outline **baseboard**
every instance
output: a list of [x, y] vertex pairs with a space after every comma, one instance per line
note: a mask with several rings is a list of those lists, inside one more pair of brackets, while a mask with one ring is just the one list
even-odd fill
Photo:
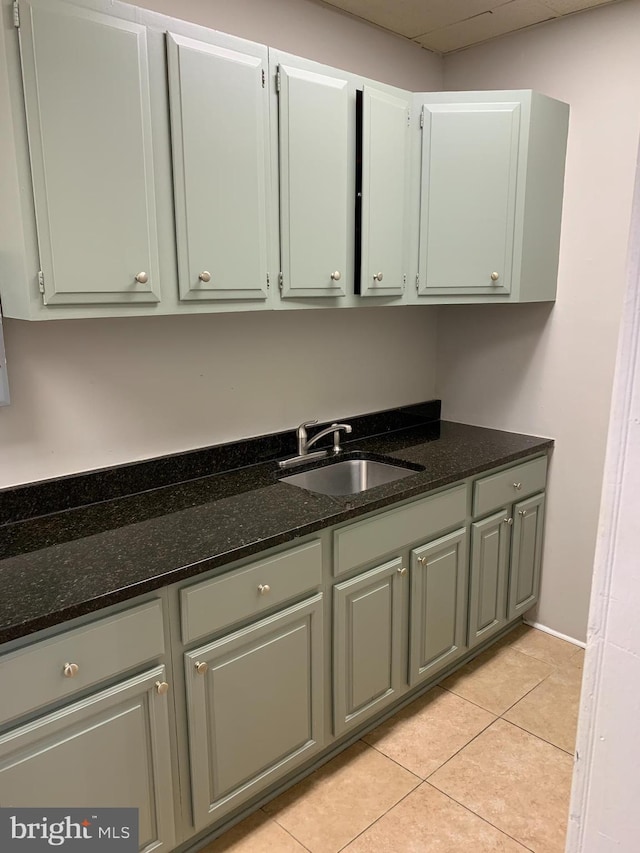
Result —
[[540, 623], [531, 621], [525, 619], [524, 623], [530, 626], [556, 637], [571, 643], [581, 648], [586, 648], [586, 643], [573, 638], [550, 628]]

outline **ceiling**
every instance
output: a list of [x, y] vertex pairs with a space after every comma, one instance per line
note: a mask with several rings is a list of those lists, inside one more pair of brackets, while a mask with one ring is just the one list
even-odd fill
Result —
[[445, 54], [527, 27], [587, 9], [620, 1], [616, 0], [323, 0], [328, 4], [411, 40], [436, 53]]

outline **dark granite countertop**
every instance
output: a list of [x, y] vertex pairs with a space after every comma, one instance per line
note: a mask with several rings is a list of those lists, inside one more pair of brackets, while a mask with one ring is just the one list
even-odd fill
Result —
[[437, 441], [425, 426], [352, 442], [344, 448], [382, 455], [423, 466], [424, 471], [358, 495], [335, 497], [312, 493], [278, 480], [293, 470], [281, 471], [274, 460], [91, 504], [0, 525], [0, 642], [5, 642], [230, 563], [307, 534], [462, 479], [482, 471], [551, 448], [552, 440], [448, 422], [441, 422]]

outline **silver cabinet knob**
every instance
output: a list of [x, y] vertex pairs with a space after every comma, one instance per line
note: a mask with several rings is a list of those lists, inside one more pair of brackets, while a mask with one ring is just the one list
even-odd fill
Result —
[[148, 275], [146, 272], [142, 271], [135, 276], [135, 280], [140, 283], [145, 285], [148, 281]]
[[418, 561], [421, 565], [426, 566], [428, 562], [427, 557], [423, 556], [422, 557], [418, 557]]
[[521, 490], [522, 486], [521, 482], [514, 482], [513, 485], [514, 489], [519, 490]]
[[211, 281], [211, 274], [209, 271], [205, 270], [199, 274], [199, 280], [206, 283]]
[[209, 666], [207, 662], [201, 661], [196, 661], [195, 666], [196, 672], [200, 675], [205, 675], [208, 670]]
[[383, 280], [383, 274], [382, 272], [378, 272], [378, 273], [373, 275], [373, 279], [380, 282], [381, 281]]
[[399, 575], [404, 576], [407, 574], [407, 568], [405, 567], [401, 567], [397, 569], [397, 571]]
[[335, 281], [339, 281], [341, 279], [341, 275], [340, 271], [335, 270], [337, 271], [332, 272], [330, 278]]
[[73, 678], [78, 674], [79, 670], [79, 666], [75, 663], [65, 663], [63, 669], [63, 673], [64, 677], [69, 678]]
[[512, 525], [513, 523], [513, 518], [511, 517], [506, 517], [508, 518], [504, 518], [503, 521], [505, 524]]
[[156, 681], [155, 685], [158, 695], [164, 695], [168, 692], [169, 688], [169, 684], [164, 681]]
[[499, 273], [495, 271], [493, 272], [492, 272], [490, 276], [491, 280], [495, 282], [499, 280]]
[[258, 591], [260, 595], [265, 595], [269, 593], [270, 593], [270, 586], [267, 584], [259, 584], [258, 587]]
[[524, 517], [527, 515], [527, 511], [525, 510], [519, 510], [518, 512], [520, 516]]

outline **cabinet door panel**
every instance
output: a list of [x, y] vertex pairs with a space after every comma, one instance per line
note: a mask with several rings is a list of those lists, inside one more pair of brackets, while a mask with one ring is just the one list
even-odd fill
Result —
[[508, 510], [504, 509], [486, 519], [472, 524], [472, 552], [471, 561], [469, 629], [468, 646], [472, 648], [498, 631], [506, 622], [506, 599], [510, 536], [510, 525], [506, 522]]
[[466, 647], [467, 595], [467, 531], [461, 529], [413, 551], [411, 557], [411, 631], [409, 669], [409, 681], [412, 685], [431, 676], [463, 653]]
[[[200, 828], [213, 821], [245, 799], [307, 759], [322, 745], [322, 598], [320, 594], [305, 602], [185, 655], [194, 818], [196, 826]], [[196, 662], [208, 664], [208, 672], [199, 675], [195, 667]]]
[[160, 292], [146, 28], [137, 24], [52, 0], [46, 4], [21, 2], [20, 42], [38, 234], [46, 303], [57, 304], [159, 302]]
[[409, 101], [366, 86], [363, 91], [362, 198], [361, 271], [360, 292], [362, 296], [402, 294], [404, 288], [407, 188]]
[[401, 686], [400, 667], [403, 575], [401, 559], [396, 559], [334, 587], [334, 733], [338, 735], [375, 712], [383, 705], [396, 698]]
[[[419, 292], [425, 294], [450, 293], [506, 294], [510, 292], [513, 249], [520, 113], [520, 104], [508, 103], [424, 104], [420, 240], [420, 269]], [[497, 280], [492, 280], [492, 273], [497, 273]]]
[[0, 801], [3, 806], [56, 808], [75, 807], [134, 807], [139, 809], [140, 851], [173, 850], [174, 834], [171, 769], [169, 753], [168, 695], [158, 696], [155, 683], [166, 679], [164, 667], [153, 670], [0, 736]]
[[167, 37], [169, 72], [180, 287], [181, 299], [265, 299], [267, 295], [267, 180], [268, 96], [262, 82], [266, 75], [267, 49], [257, 45], [253, 52], [207, 43], [169, 33]]
[[530, 609], [538, 600], [542, 551], [543, 522], [544, 518], [544, 494], [516, 504], [514, 511], [514, 523], [512, 552], [509, 585], [509, 602], [508, 617], [512, 619]]
[[282, 266], [282, 297], [344, 296], [346, 291], [347, 230], [353, 226], [350, 214], [347, 170], [348, 152], [348, 85], [346, 80], [284, 65], [279, 65], [280, 91], [279, 103], [280, 185]]

